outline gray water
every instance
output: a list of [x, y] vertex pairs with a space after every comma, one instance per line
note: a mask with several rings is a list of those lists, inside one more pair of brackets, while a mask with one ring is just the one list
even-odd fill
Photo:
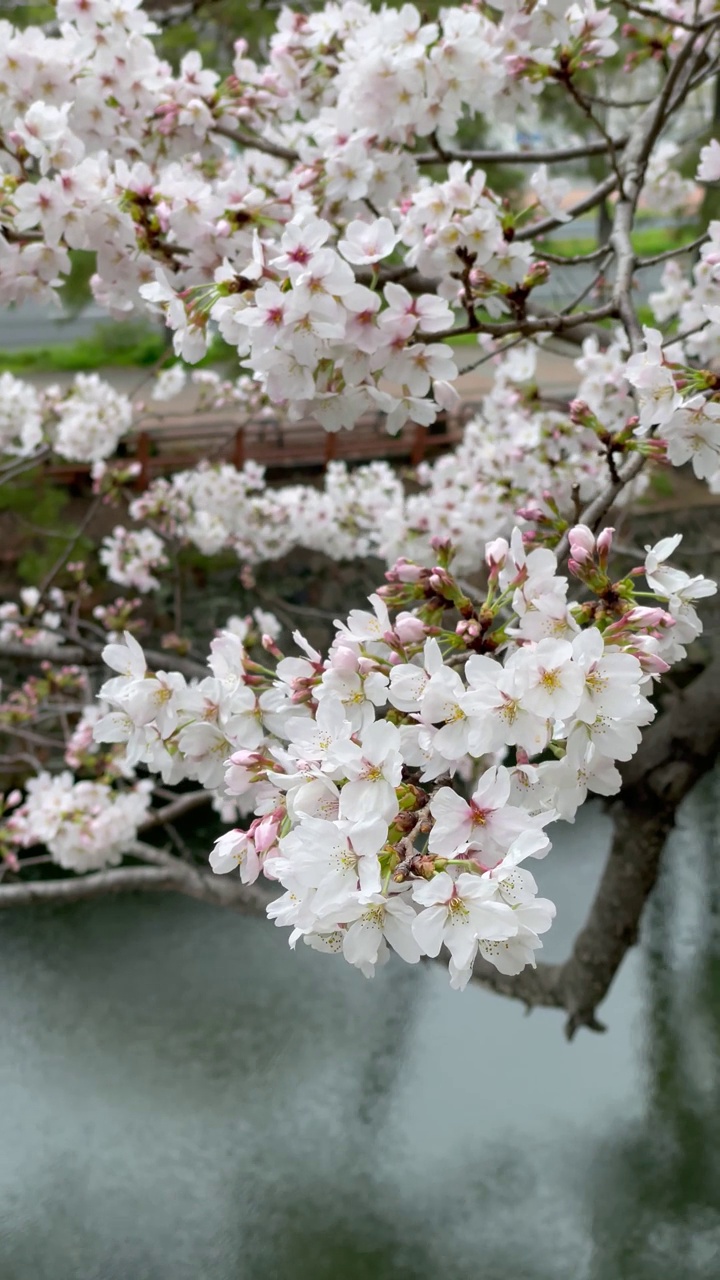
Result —
[[[565, 1042], [558, 1013], [540, 1010], [527, 1017], [520, 1006], [477, 988], [453, 994], [441, 967], [391, 965], [371, 983], [334, 958], [287, 950], [286, 935], [267, 924], [178, 899], [137, 898], [9, 913], [0, 920], [0, 1280], [446, 1280], [709, 1280], [720, 1273], [717, 1062], [720, 1045], [720, 995], [717, 988], [718, 782], [707, 781], [686, 804], [638, 948], [629, 956], [602, 1011], [609, 1032]], [[596, 881], [607, 844], [609, 820], [596, 808], [566, 830], [537, 876], [560, 908], [549, 959], [566, 953]]]

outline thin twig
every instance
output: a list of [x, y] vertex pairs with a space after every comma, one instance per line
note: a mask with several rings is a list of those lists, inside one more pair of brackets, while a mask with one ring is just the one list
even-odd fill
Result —
[[[418, 164], [424, 165], [460, 161], [469, 161], [479, 164], [532, 164], [562, 162], [608, 153], [609, 148], [608, 141], [603, 141], [562, 148], [542, 148], [530, 151], [520, 150], [508, 151], [443, 148], [439, 151], [427, 153], [409, 153]], [[625, 146], [627, 138], [612, 139], [613, 148], [620, 150]]]
[[636, 260], [635, 265], [635, 270], [639, 270], [647, 267], [653, 266], [679, 256], [687, 252], [692, 252], [708, 240], [708, 232], [707, 230], [694, 240], [672, 249], [657, 254], [651, 257]]

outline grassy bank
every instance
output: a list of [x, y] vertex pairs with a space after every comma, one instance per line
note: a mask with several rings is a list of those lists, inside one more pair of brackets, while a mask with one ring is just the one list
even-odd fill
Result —
[[[30, 373], [63, 373], [84, 372], [113, 367], [132, 367], [145, 368], [174, 359], [171, 345], [166, 340], [165, 332], [141, 324], [109, 323], [99, 325], [92, 335], [69, 342], [40, 347], [24, 348], [0, 352], [0, 372], [9, 372], [18, 376]], [[214, 338], [207, 355], [198, 367], [237, 360], [236, 352], [219, 338]]]

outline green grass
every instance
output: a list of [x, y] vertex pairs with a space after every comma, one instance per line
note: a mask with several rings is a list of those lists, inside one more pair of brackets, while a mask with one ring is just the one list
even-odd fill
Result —
[[18, 374], [33, 372], [69, 372], [86, 371], [108, 366], [147, 366], [159, 360], [166, 348], [162, 336], [151, 332], [132, 336], [118, 335], [120, 341], [110, 341], [104, 328], [91, 337], [45, 347], [24, 348], [8, 351], [0, 351], [0, 371]]
[[[100, 324], [91, 336], [49, 346], [0, 351], [0, 371], [21, 375], [35, 372], [50, 373], [84, 372], [111, 367], [147, 367], [160, 362], [167, 356], [168, 363], [173, 360], [172, 348], [168, 346], [164, 332], [131, 322]], [[219, 338], [213, 338], [207, 355], [198, 367], [237, 360], [236, 353]]]
[[[653, 256], [679, 247], [697, 238], [698, 230], [692, 226], [683, 225], [676, 228], [642, 228], [635, 231], [632, 236], [633, 249], [642, 256]], [[570, 257], [591, 252], [597, 248], [597, 239], [593, 236], [585, 237], [541, 238], [536, 241], [538, 252], [538, 257], [542, 257], [543, 247], [557, 255]]]

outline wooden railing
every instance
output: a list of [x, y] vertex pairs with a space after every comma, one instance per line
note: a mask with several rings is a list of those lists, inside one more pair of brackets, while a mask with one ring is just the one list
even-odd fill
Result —
[[[225, 411], [209, 411], [201, 413], [145, 415], [125, 443], [125, 457], [141, 464], [135, 487], [143, 491], [154, 477], [193, 467], [203, 458], [211, 462], [228, 462], [240, 469], [248, 459], [263, 465], [270, 476], [280, 477], [285, 471], [319, 471], [335, 460], [358, 464], [380, 459], [416, 465], [456, 445], [461, 439], [464, 422], [475, 412], [478, 406], [464, 403], [458, 415], [440, 414], [436, 423], [427, 428], [408, 422], [396, 436], [387, 434], [384, 415], [362, 417], [353, 429], [327, 433], [317, 422], [308, 420], [290, 424], [268, 416], [239, 423]], [[52, 460], [46, 473], [59, 482], [81, 484], [86, 481], [90, 468], [83, 464]]]

